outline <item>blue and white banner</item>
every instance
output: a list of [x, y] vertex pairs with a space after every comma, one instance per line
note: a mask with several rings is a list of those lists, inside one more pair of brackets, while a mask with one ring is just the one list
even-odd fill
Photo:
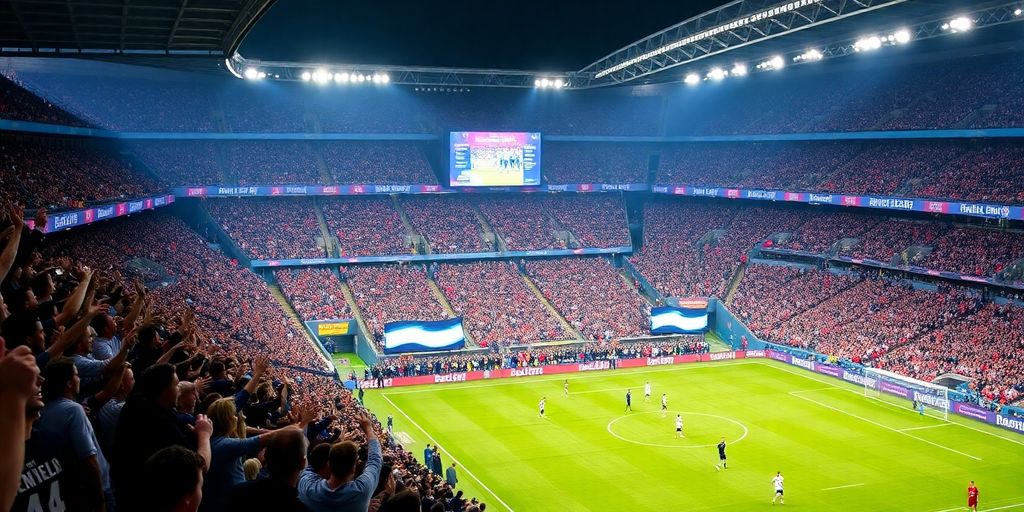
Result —
[[708, 328], [708, 314], [706, 305], [702, 307], [675, 307], [671, 306], [657, 307], [651, 309], [651, 334], [682, 334], [702, 332]]
[[447, 320], [427, 322], [421, 321], [405, 321], [391, 322], [384, 325], [384, 353], [388, 355], [405, 353], [456, 350], [463, 348], [465, 344], [465, 338], [461, 316]]

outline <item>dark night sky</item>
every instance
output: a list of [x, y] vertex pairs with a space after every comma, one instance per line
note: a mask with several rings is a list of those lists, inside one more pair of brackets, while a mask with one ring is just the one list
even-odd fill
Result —
[[727, 2], [700, 0], [579, 0], [575, 1], [555, 0], [451, 0], [447, 1], [373, 0], [359, 2], [338, 0], [278, 0], [275, 6], [257, 23], [238, 51], [247, 58], [309, 62], [354, 63], [544, 70], [576, 70], [631, 42]]

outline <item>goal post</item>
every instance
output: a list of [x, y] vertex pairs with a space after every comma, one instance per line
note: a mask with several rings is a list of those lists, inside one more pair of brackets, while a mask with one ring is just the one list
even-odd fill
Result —
[[912, 410], [916, 404], [924, 409], [925, 415], [947, 420], [951, 404], [949, 398], [949, 391], [947, 387], [915, 379], [884, 370], [872, 368], [864, 368], [864, 395], [869, 398], [875, 399]]

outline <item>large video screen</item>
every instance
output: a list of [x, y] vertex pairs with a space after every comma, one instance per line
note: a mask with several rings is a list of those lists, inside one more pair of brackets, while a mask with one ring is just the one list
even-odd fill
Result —
[[534, 132], [450, 132], [450, 186], [532, 186], [541, 184], [541, 134]]
[[384, 325], [384, 350], [385, 354], [455, 350], [463, 348], [465, 344], [465, 338], [461, 316], [451, 319], [431, 322], [409, 321], [390, 322]]
[[678, 306], [655, 307], [651, 309], [651, 334], [680, 334], [697, 333], [705, 331], [708, 326], [707, 300], [681, 300]]

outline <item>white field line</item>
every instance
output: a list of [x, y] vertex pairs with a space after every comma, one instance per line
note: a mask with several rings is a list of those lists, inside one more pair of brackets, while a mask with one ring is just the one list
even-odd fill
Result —
[[948, 451], [976, 460], [981, 461], [981, 458], [968, 454], [914, 435], [875, 421], [849, 412], [822, 402], [817, 401], [800, 395], [798, 392], [791, 392], [790, 395], [798, 398], [855, 418], [874, 425], [923, 442]]
[[821, 489], [821, 491], [826, 491], [842, 489], [849, 488], [857, 487], [865, 485], [864, 483], [858, 483], [854, 484], [851, 484], [839, 486], [832, 487]]
[[[1024, 507], [1024, 503], [1018, 503], [1014, 504], [996, 507], [987, 507], [980, 509], [986, 512], [1020, 507]], [[934, 512], [949, 512], [960, 511], [967, 510], [965, 506], [950, 508]]]
[[[446, 449], [443, 448], [440, 450], [447, 454], [451, 461], [461, 466], [461, 470], [467, 474], [481, 486], [481, 488], [490, 494], [503, 506], [510, 512], [513, 512], [513, 509], [471, 472], [466, 465], [456, 459], [453, 454]], [[420, 426], [407, 414], [392, 401], [385, 392], [380, 395], [414, 426], [424, 434], [428, 440], [432, 442], [436, 447], [440, 444], [424, 429]]]
[[[1004, 436], [963, 423], [959, 421], [950, 421], [952, 424], [981, 433], [1019, 445], [1024, 446], [1024, 441]], [[771, 368], [803, 377], [818, 382], [826, 384], [830, 384], [830, 382], [816, 378], [805, 372], [800, 372], [777, 366], [760, 362], [758, 363]], [[833, 386], [834, 388], [851, 393], [863, 397], [862, 393], [840, 386]], [[902, 409], [892, 404], [876, 399], [872, 399], [872, 403], [880, 404], [900, 409]], [[971, 420], [962, 420], [966, 422]]]
[[[399, 395], [428, 392], [436, 393], [441, 391], [452, 390], [491, 387], [529, 383], [562, 381], [566, 379], [568, 375], [575, 375], [570, 382], [588, 378], [606, 377], [610, 375], [618, 375], [618, 373], [609, 373], [605, 371], [596, 371], [579, 374], [559, 374], [545, 379], [525, 377], [506, 378], [480, 381], [476, 381], [472, 384], [454, 386], [450, 385], [432, 386], [422, 389], [395, 391], [389, 391], [397, 388], [384, 388], [384, 392], [392, 396]], [[649, 370], [629, 373], [629, 375], [638, 375], [676, 371], [695, 370], [729, 366], [736, 366], [762, 364], [753, 360], [740, 360], [733, 362], [712, 362], [708, 364], [665, 365]], [[570, 396], [574, 393], [570, 385]], [[642, 389], [642, 383], [635, 388]]]
[[952, 424], [950, 423], [942, 423], [938, 424], [923, 426], [913, 427], [900, 429], [898, 430], [904, 431], [921, 430], [925, 429], [948, 426]]

